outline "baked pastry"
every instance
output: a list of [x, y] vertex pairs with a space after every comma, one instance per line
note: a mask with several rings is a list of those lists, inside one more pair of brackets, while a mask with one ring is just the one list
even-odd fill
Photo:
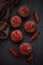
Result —
[[24, 18], [30, 15], [30, 10], [26, 5], [22, 5], [18, 10], [18, 14], [22, 17]]
[[11, 25], [13, 28], [17, 28], [21, 26], [22, 22], [22, 19], [18, 16], [13, 16], [10, 21]]
[[36, 31], [37, 27], [36, 23], [34, 21], [30, 20], [28, 21], [24, 24], [24, 28], [26, 32], [30, 33], [34, 33]]
[[13, 32], [12, 30], [11, 37], [12, 41], [14, 42], [18, 42], [22, 40], [23, 38], [23, 33], [19, 30], [14, 30]]
[[19, 49], [21, 53], [21, 54], [25, 55], [29, 55], [32, 51], [32, 47], [31, 44], [30, 44], [26, 42], [25, 42], [21, 44], [19, 48]]

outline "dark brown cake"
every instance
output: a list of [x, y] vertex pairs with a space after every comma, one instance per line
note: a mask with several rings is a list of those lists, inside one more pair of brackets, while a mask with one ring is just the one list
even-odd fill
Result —
[[18, 10], [18, 14], [22, 17], [24, 18], [30, 15], [30, 10], [26, 5], [22, 5]]
[[19, 30], [14, 30], [13, 32], [12, 30], [11, 37], [12, 41], [14, 42], [18, 42], [22, 40], [23, 38], [23, 33]]
[[36, 30], [37, 26], [35, 22], [31, 20], [30, 20], [26, 22], [24, 26], [25, 31], [29, 33], [34, 33]]
[[30, 44], [26, 42], [25, 42], [21, 44], [19, 48], [19, 49], [21, 53], [21, 54], [25, 55], [29, 55], [32, 51], [32, 47], [31, 44]]
[[13, 28], [17, 28], [21, 26], [22, 22], [22, 19], [18, 16], [13, 16], [10, 21], [11, 25]]

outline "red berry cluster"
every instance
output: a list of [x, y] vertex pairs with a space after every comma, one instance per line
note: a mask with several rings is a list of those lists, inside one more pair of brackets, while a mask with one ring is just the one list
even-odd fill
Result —
[[27, 46], [23, 45], [20, 49], [22, 50], [23, 53], [24, 51], [29, 52], [27, 49]]
[[30, 41], [33, 41], [34, 40], [39, 36], [40, 32], [35, 32], [37, 33], [34, 33], [32, 37], [31, 36]]
[[25, 26], [27, 26], [28, 30], [31, 30], [31, 24], [29, 23]]
[[31, 65], [33, 59], [34, 59], [33, 55], [31, 54], [27, 59], [28, 63], [29, 61]]
[[17, 30], [13, 36], [14, 39], [18, 41], [19, 41], [20, 37], [20, 36], [17, 32]]
[[19, 57], [20, 56], [18, 52], [13, 48], [10, 48], [9, 50], [14, 57]]
[[39, 22], [40, 20], [38, 15], [36, 11], [35, 13], [34, 11], [33, 16], [35, 20], [35, 21]]

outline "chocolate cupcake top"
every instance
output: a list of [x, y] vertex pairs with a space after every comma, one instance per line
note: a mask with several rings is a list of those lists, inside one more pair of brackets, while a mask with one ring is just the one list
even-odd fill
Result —
[[34, 33], [36, 31], [37, 27], [36, 23], [34, 22], [36, 21], [30, 20], [26, 22], [24, 26], [25, 31], [29, 33]]
[[18, 10], [18, 14], [22, 17], [25, 18], [30, 15], [30, 10], [26, 5], [22, 5]]

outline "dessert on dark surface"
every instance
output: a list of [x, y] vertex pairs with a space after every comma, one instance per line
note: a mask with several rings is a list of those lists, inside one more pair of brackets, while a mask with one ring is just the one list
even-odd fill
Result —
[[30, 15], [30, 10], [26, 5], [22, 5], [18, 10], [18, 14], [22, 17], [25, 18]]
[[18, 42], [22, 40], [23, 38], [23, 33], [19, 30], [14, 30], [13, 32], [12, 30], [11, 37], [12, 41], [14, 42]]
[[25, 55], [29, 55], [32, 51], [32, 47], [31, 44], [30, 44], [26, 42], [25, 42], [21, 44], [19, 48], [19, 49], [21, 53], [21, 54]]
[[21, 26], [22, 22], [22, 19], [18, 16], [13, 16], [10, 21], [11, 25], [13, 28], [17, 28]]
[[25, 31], [29, 33], [34, 33], [36, 31], [37, 27], [36, 23], [34, 21], [30, 20], [26, 22], [24, 26]]
[[[26, 17], [28, 17], [30, 15], [30, 9], [26, 5], [23, 5], [18, 9], [18, 14], [19, 16], [14, 16], [10, 19], [10, 17], [9, 16], [12, 13], [13, 9], [19, 3], [19, 0], [0, 0], [0, 21], [3, 21], [3, 22], [0, 22], [0, 40], [5, 39], [7, 38], [10, 32], [9, 32], [9, 27], [8, 24], [6, 23], [10, 19], [10, 23], [13, 28], [17, 30], [13, 30], [11, 34], [11, 40], [10, 41], [12, 40], [13, 42], [19, 42], [22, 41], [23, 38], [23, 33], [20, 30], [18, 30], [16, 28], [20, 27], [22, 25], [22, 19], [21, 18], [24, 18], [24, 21]], [[16, 58], [20, 58], [20, 56], [23, 56], [21, 54], [23, 54], [25, 57], [27, 57], [27, 60], [28, 62], [32, 63], [32, 60], [34, 59], [33, 55], [31, 53], [32, 52], [32, 47], [31, 44], [28, 43], [28, 42], [25, 42], [20, 45], [19, 47], [19, 51], [16, 50], [15, 48], [11, 48], [9, 49], [10, 52], [14, 57], [16, 57]], [[33, 36], [32, 37], [30, 37], [30, 42], [31, 42], [37, 38], [37, 39], [40, 33], [40, 32], [36, 32], [36, 33], [34, 33], [36, 31], [37, 27], [36, 23], [35, 23], [35, 21], [38, 22], [41, 20], [40, 20], [37, 12], [33, 12], [33, 16], [35, 21], [30, 20], [26, 22], [24, 25], [24, 30], [26, 31], [24, 33], [26, 32], [28, 32], [28, 33], [33, 33]], [[5, 56], [4, 54], [6, 53], [3, 54], [3, 52], [1, 52], [2, 55], [1, 55], [2, 57], [1, 57], [1, 61], [3, 58], [2, 58], [3, 56], [6, 57], [7, 55]], [[7, 52], [7, 47], [4, 48], [4, 46], [2, 44], [3, 47], [5, 52], [6, 51], [6, 52], [9, 53]], [[32, 3], [29, 4], [29, 6], [32, 5]], [[26, 4], [25, 2], [22, 2]], [[3, 43], [6, 43], [6, 42], [3, 42]], [[4, 63], [4, 64], [7, 64], [7, 63]], [[35, 10], [33, 9], [32, 11]], [[8, 59], [7, 61], [9, 61]], [[28, 3], [27, 4], [28, 5]], [[19, 16], [21, 16], [19, 17]], [[20, 18], [20, 17], [22, 17]], [[3, 51], [3, 49], [2, 50]], [[20, 51], [20, 53], [19, 52]], [[20, 53], [22, 53], [20, 54]], [[11, 61], [13, 61], [11, 60]], [[1, 62], [1, 63], [3, 63]], [[22, 3], [21, 4], [22, 4]], [[33, 4], [34, 4], [34, 3]], [[33, 7], [34, 8], [34, 7]], [[16, 11], [16, 10], [15, 11]], [[20, 28], [21, 29], [21, 28]], [[11, 30], [11, 29], [10, 29]], [[26, 40], [26, 39], [25, 39]], [[8, 42], [7, 42], [8, 43]], [[6, 45], [5, 45], [6, 46]], [[37, 50], [36, 50], [37, 51]], [[5, 59], [6, 60], [6, 59]], [[40, 62], [39, 63], [40, 63]]]

